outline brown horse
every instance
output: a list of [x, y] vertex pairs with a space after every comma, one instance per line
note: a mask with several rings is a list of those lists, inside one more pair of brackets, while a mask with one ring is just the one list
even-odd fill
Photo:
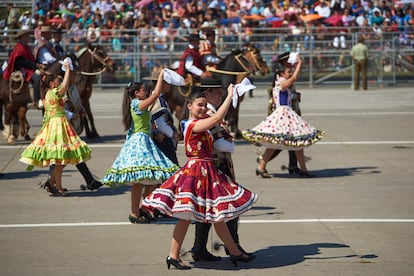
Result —
[[28, 109], [27, 106], [31, 101], [29, 82], [25, 81], [21, 75], [13, 73], [9, 81], [3, 79], [2, 74], [0, 74], [0, 116], [3, 116], [3, 107], [4, 109], [5, 125], [0, 119], [0, 127], [3, 131], [4, 139], [10, 144], [14, 144], [20, 133], [20, 135], [27, 141], [32, 139], [28, 134], [30, 126], [26, 118], [26, 114]]
[[[239, 83], [245, 77], [249, 77], [257, 72], [259, 72], [264, 75], [269, 74], [270, 70], [261, 55], [260, 50], [253, 45], [245, 45], [242, 49], [234, 50], [222, 60], [222, 62], [213, 69], [212, 68], [208, 69], [212, 73], [214, 78], [221, 78], [222, 82], [222, 87], [225, 88], [231, 83]], [[164, 95], [171, 111], [176, 116], [178, 120], [181, 120], [184, 114], [184, 106], [186, 99], [196, 87], [196, 85], [189, 87], [174, 87]], [[240, 97], [236, 108], [231, 107], [226, 117], [229, 125], [230, 131], [234, 134], [236, 138], [240, 138], [241, 134], [238, 128], [238, 116], [240, 104], [244, 97]], [[224, 93], [228, 93], [226, 89]]]
[[[94, 139], [99, 138], [99, 134], [98, 134], [95, 126], [90, 104], [90, 98], [92, 94], [93, 84], [95, 83], [97, 76], [105, 72], [111, 73], [114, 71], [113, 66], [113, 61], [108, 55], [104, 47], [98, 45], [93, 47], [91, 44], [87, 44], [71, 56], [77, 73], [76, 77], [71, 81], [71, 85], [75, 84], [81, 100], [81, 105], [82, 105], [86, 116], [82, 116], [82, 125], [80, 129], [85, 129], [86, 137], [89, 139]], [[46, 74], [61, 74], [61, 63], [56, 62], [47, 69]]]

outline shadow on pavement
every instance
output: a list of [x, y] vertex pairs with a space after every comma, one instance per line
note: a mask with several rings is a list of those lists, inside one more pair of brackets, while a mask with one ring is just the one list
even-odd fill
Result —
[[331, 256], [326, 256], [328, 252], [324, 252], [324, 256], [316, 257], [320, 254], [320, 248], [350, 248], [347, 245], [334, 243], [313, 243], [315, 244], [302, 245], [272, 246], [253, 252], [257, 258], [248, 263], [238, 263], [238, 267], [234, 267], [228, 256], [217, 262], [192, 262], [193, 267], [208, 269], [223, 270], [255, 269], [261, 269], [281, 267], [297, 264], [309, 259], [316, 260], [338, 259], [355, 258], [359, 256], [353, 254], [349, 255]]
[[[310, 170], [310, 174], [316, 175], [312, 178], [322, 178], [337, 177], [341, 177], [350, 176], [358, 174], [378, 174], [382, 172], [377, 168], [379, 167], [350, 167], [348, 168], [337, 168], [318, 170]], [[279, 178], [291, 178], [308, 179], [310, 178], [302, 177], [297, 174], [290, 174], [286, 171], [287, 172], [282, 174], [276, 173], [270, 173], [272, 177]]]

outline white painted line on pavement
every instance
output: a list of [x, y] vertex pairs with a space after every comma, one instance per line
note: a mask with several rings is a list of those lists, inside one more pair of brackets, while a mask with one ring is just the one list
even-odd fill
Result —
[[[331, 223], [335, 222], [342, 223], [414, 223], [414, 219], [285, 219], [283, 220], [240, 220], [240, 223], [249, 224], [257, 224], [290, 223], [320, 223], [318, 222]], [[4, 229], [7, 228], [35, 228], [58, 227], [75, 227], [104, 226], [127, 225], [131, 225], [131, 222], [92, 222], [90, 223], [84, 222], [80, 223], [55, 223], [33, 224], [1, 224], [0, 228]], [[170, 220], [168, 221], [160, 221], [159, 223], [155, 222], [151, 224], [175, 224], [177, 220]]]
[[[322, 141], [315, 144], [316, 145], [379, 145], [400, 144], [414, 144], [414, 141], [324, 141], [326, 142]], [[92, 143], [88, 143], [89, 148], [119, 148], [123, 145], [123, 141], [118, 143], [96, 144]], [[19, 147], [16, 145], [0, 145], [0, 149], [15, 149]], [[181, 147], [183, 146], [183, 143], [179, 143], [178, 146]], [[20, 145], [20, 147], [25, 147], [28, 145]]]
[[[414, 141], [331, 141], [333, 142], [326, 141], [324, 142], [322, 141], [315, 144], [316, 145], [370, 145], [370, 144], [375, 145], [379, 145], [398, 144], [414, 144]], [[120, 147], [123, 145], [118, 143], [104, 144], [96, 144], [88, 143], [89, 147], [94, 148], [103, 148]], [[183, 146], [183, 143], [179, 143], [178, 146]]]

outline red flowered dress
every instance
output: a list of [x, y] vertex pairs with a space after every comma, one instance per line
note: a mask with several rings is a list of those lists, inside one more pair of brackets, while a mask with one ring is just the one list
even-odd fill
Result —
[[77, 164], [89, 160], [91, 156], [91, 151], [87, 144], [79, 137], [67, 120], [64, 108], [64, 99], [58, 94], [59, 87], [47, 92], [45, 99], [45, 111], [44, 118], [41, 129], [31, 144], [22, 152], [20, 161], [29, 165], [43, 167], [53, 164]]
[[211, 135], [208, 131], [197, 133], [191, 132], [196, 121], [195, 119], [184, 124], [185, 145], [186, 155], [188, 159], [185, 165], [159, 187], [143, 200], [143, 205], [151, 210], [157, 209], [167, 215], [182, 219], [213, 223], [221, 221], [228, 221], [237, 217], [251, 208], [253, 204], [257, 201], [257, 195], [248, 190], [235, 182], [223, 173], [215, 168], [211, 155], [213, 139]]

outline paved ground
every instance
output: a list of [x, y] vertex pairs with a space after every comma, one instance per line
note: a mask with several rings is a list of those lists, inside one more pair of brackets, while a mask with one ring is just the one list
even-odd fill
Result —
[[[171, 275], [196, 273], [200, 275], [226, 275], [238, 271], [239, 275], [414, 275], [414, 235], [414, 132], [413, 128], [414, 110], [414, 93], [411, 87], [371, 88], [367, 91], [352, 91], [347, 87], [299, 88], [303, 96], [302, 109], [304, 118], [327, 133], [323, 141], [304, 151], [309, 158], [308, 168], [319, 177], [311, 179], [293, 178], [279, 168], [288, 161], [287, 153], [283, 153], [267, 167], [275, 178], [269, 179], [258, 178], [254, 173], [257, 148], [238, 140], [234, 157], [238, 181], [260, 195], [255, 208], [241, 217], [240, 232], [242, 244], [247, 250], [254, 251], [258, 258], [235, 269], [227, 257], [217, 263], [192, 263], [189, 254], [182, 257], [195, 268], [186, 272], [166, 270], [165, 260], [169, 247], [174, 221], [165, 219], [150, 225], [131, 225], [127, 219], [130, 201], [130, 190], [102, 188], [95, 192], [81, 191], [82, 178], [74, 166], [66, 167], [63, 178], [64, 186], [71, 190], [68, 198], [55, 198], [38, 188], [37, 183], [46, 179], [47, 170], [42, 168], [26, 173], [25, 166], [17, 160], [27, 143], [20, 140], [16, 146], [9, 146], [0, 141], [0, 172], [5, 174], [0, 180], [0, 275]], [[93, 91], [92, 106], [101, 140], [88, 141], [93, 151], [93, 158], [87, 164], [96, 176], [101, 177], [112, 163], [120, 148], [124, 135], [121, 125], [120, 106], [122, 91], [117, 89]], [[247, 98], [242, 105], [240, 128], [248, 128], [259, 122], [265, 114], [267, 97], [264, 88], [258, 88], [253, 98]], [[41, 112], [31, 110], [29, 114], [32, 136], [40, 128]], [[193, 238], [194, 228], [190, 227], [183, 249], [190, 249]], [[181, 144], [178, 150], [180, 161], [184, 163], [183, 148]], [[210, 243], [211, 249], [218, 239], [213, 231]], [[222, 248], [214, 254], [225, 256]]]

